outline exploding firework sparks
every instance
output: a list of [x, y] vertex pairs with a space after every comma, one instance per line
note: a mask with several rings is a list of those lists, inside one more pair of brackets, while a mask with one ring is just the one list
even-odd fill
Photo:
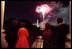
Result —
[[37, 6], [36, 11], [37, 13], [41, 13], [43, 16], [43, 20], [44, 18], [46, 13], [47, 15], [51, 10], [51, 8], [46, 4], [42, 4], [44, 5]]

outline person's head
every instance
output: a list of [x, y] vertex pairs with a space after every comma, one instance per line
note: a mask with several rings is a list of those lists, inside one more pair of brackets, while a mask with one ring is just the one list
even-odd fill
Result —
[[45, 29], [50, 29], [51, 27], [52, 26], [48, 23], [45, 24]]
[[60, 16], [59, 18], [58, 16], [57, 21], [58, 24], [63, 22], [63, 20]]
[[12, 20], [12, 21], [15, 26], [18, 25], [19, 20], [15, 18]]
[[20, 22], [20, 25], [18, 26], [22, 27], [26, 27], [26, 23], [24, 22]]

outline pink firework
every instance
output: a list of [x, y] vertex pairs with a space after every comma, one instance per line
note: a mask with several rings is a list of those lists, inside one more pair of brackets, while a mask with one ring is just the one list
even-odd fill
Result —
[[38, 13], [42, 13], [43, 16], [52, 10], [51, 9], [47, 4], [46, 4], [41, 5], [36, 7], [36, 12]]

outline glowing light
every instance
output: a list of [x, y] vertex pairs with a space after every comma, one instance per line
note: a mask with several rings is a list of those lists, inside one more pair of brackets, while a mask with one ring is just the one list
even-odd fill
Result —
[[37, 27], [39, 27], [39, 20], [37, 18]]
[[46, 13], [50, 12], [51, 10], [51, 8], [46, 4], [42, 4], [44, 5], [38, 6], [37, 5], [36, 12], [41, 13], [44, 15]]
[[43, 16], [43, 20], [44, 18], [46, 13], [47, 15], [51, 10], [51, 8], [46, 4], [42, 4], [44, 5], [37, 6], [36, 11], [37, 13], [41, 13]]
[[[40, 28], [43, 30], [45, 27], [45, 21], [44, 23], [45, 20], [44, 19], [46, 14], [47, 14], [53, 9], [51, 8], [46, 4], [41, 4], [43, 5], [37, 6], [35, 11], [41, 15], [43, 19], [43, 21], [40, 26]], [[38, 23], [39, 24], [37, 19], [37, 27], [38, 25], [39, 27]]]

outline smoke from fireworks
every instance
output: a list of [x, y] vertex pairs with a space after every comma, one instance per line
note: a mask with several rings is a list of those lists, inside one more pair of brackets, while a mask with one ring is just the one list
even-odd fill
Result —
[[[46, 3], [46, 5], [49, 7], [50, 12], [48, 12], [47, 10], [46, 11], [44, 10], [46, 6], [44, 6], [45, 4], [42, 4], [42, 5], [36, 7], [36, 10], [35, 11], [43, 16], [44, 15], [44, 21], [45, 23], [50, 23], [51, 25], [57, 25], [56, 21], [57, 17], [62, 17], [64, 21], [64, 23], [68, 23], [68, 6], [65, 7], [62, 7], [67, 4], [64, 4], [65, 2], [63, 3], [63, 2], [54, 2], [53, 0], [52, 2], [48, 2], [48, 3]], [[43, 12], [44, 11], [44, 14], [42, 14]], [[41, 9], [41, 7], [43, 8]], [[45, 12], [47, 12], [45, 13]], [[40, 9], [41, 9], [41, 10]], [[49, 13], [49, 14], [48, 14]], [[39, 17], [40, 18], [40, 17]], [[46, 21], [47, 20], [47, 21]]]

